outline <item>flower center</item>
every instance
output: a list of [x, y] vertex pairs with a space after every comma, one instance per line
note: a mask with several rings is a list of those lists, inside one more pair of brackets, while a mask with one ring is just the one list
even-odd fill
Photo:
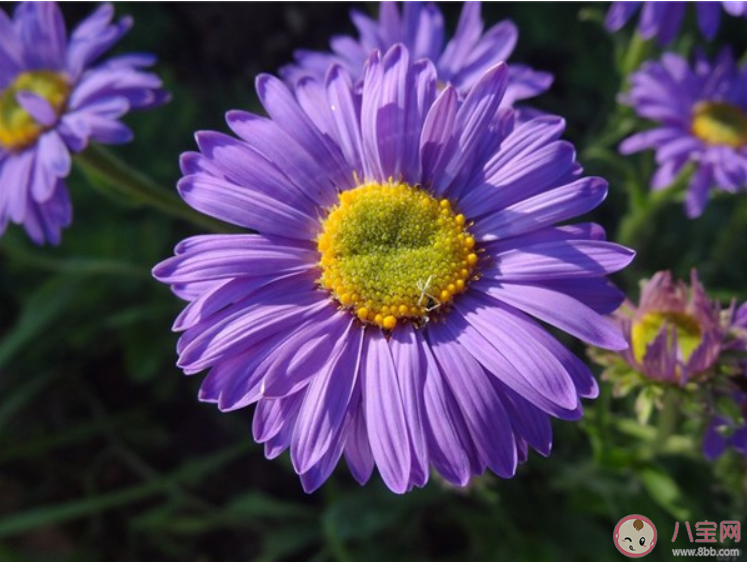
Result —
[[642, 362], [648, 346], [656, 339], [664, 325], [667, 325], [667, 346], [670, 350], [674, 343], [674, 333], [677, 337], [677, 355], [683, 362], [687, 362], [692, 354], [702, 341], [700, 326], [696, 319], [686, 313], [672, 312], [651, 312], [646, 314], [638, 321], [634, 323], [631, 334], [634, 354], [637, 361]]
[[693, 116], [692, 133], [708, 144], [719, 145], [725, 145], [737, 148], [747, 145], [747, 115], [742, 109], [735, 105], [723, 102], [700, 102], [695, 107]]
[[478, 261], [474, 238], [468, 233], [465, 216], [455, 213], [449, 201], [436, 199], [424, 190], [391, 180], [386, 184], [368, 183], [340, 194], [338, 205], [332, 208], [324, 222], [317, 241], [321, 257], [320, 264], [322, 272], [320, 283], [344, 307], [351, 311], [363, 322], [391, 330], [401, 321], [409, 320], [421, 324], [448, 308], [455, 295], [464, 291]]
[[0, 147], [14, 151], [22, 149], [33, 143], [47, 127], [39, 123], [22, 107], [16, 98], [19, 92], [32, 92], [47, 101], [59, 117], [67, 102], [70, 91], [70, 87], [65, 78], [58, 73], [40, 70], [20, 73], [13, 83], [0, 93]]

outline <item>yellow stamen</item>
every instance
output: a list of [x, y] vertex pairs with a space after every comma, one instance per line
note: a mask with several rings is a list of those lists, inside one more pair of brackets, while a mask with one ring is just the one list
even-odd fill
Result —
[[61, 114], [66, 105], [70, 91], [70, 86], [62, 75], [54, 72], [41, 70], [21, 73], [16, 78], [7, 88], [0, 93], [0, 146], [9, 151], [19, 151], [34, 143], [39, 136], [43, 133], [46, 127], [34, 119], [18, 102], [16, 97], [18, 93], [26, 91], [34, 93], [47, 101], [51, 106], [57, 115]]
[[455, 213], [449, 200], [435, 198], [421, 188], [390, 180], [386, 183], [368, 183], [340, 194], [339, 203], [328, 212], [317, 240], [321, 271], [320, 286], [328, 290], [341, 306], [350, 310], [361, 322], [370, 323], [391, 331], [404, 319], [419, 324], [448, 309], [455, 295], [464, 291], [478, 262], [474, 239], [466, 229], [468, 223], [464, 215]]
[[674, 341], [674, 335], [676, 331], [678, 352], [682, 361], [687, 362], [692, 354], [702, 342], [702, 338], [700, 326], [697, 320], [688, 314], [675, 312], [649, 312], [633, 324], [631, 333], [633, 353], [637, 361], [643, 361], [647, 348], [659, 335], [665, 323], [668, 325], [667, 346], [671, 348]]
[[693, 134], [708, 144], [717, 145], [724, 145], [737, 148], [747, 145], [747, 114], [738, 106], [724, 102], [699, 102], [694, 109], [692, 127]]

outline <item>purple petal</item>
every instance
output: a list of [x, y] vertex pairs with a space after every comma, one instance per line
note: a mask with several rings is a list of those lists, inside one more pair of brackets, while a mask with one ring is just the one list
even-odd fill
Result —
[[390, 349], [380, 330], [374, 329], [366, 331], [365, 359], [362, 368], [364, 408], [371, 449], [377, 466], [383, 480], [394, 493], [401, 493], [407, 491], [410, 478], [411, 458], [407, 424], [396, 372]]
[[683, 133], [680, 129], [672, 127], [662, 127], [648, 130], [633, 135], [624, 140], [620, 145], [619, 150], [621, 154], [626, 155], [635, 153], [644, 150], [658, 147], [661, 144], [681, 137]]
[[517, 158], [504, 167], [487, 176], [483, 184], [477, 186], [468, 192], [460, 202], [460, 207], [468, 216], [477, 217], [490, 213], [542, 192], [552, 187], [561, 185], [569, 180], [575, 166], [575, 148], [569, 142], [557, 141], [544, 146], [521, 158]]
[[16, 93], [16, 100], [29, 114], [37, 122], [46, 127], [53, 125], [57, 119], [57, 115], [54, 109], [46, 99], [31, 91], [20, 91]]
[[329, 103], [332, 109], [331, 114], [336, 129], [338, 142], [344, 155], [352, 170], [362, 172], [362, 165], [361, 161], [362, 147], [360, 124], [360, 100], [353, 92], [352, 82], [348, 73], [338, 65], [334, 65], [327, 74], [326, 87]]
[[179, 366], [187, 371], [196, 372], [210, 366], [216, 361], [286, 329], [316, 314], [328, 306], [330, 300], [321, 292], [316, 290], [314, 279], [307, 277], [296, 276], [292, 278], [280, 280], [259, 290], [245, 300], [235, 304], [211, 318], [206, 326], [198, 325], [185, 332], [180, 341], [178, 348], [180, 355]]
[[423, 125], [420, 141], [420, 153], [422, 176], [422, 182], [427, 185], [431, 184], [448, 161], [449, 150], [453, 148], [452, 141], [458, 106], [458, 95], [454, 87], [446, 87], [436, 100], [429, 110]]
[[399, 327], [394, 332], [389, 342], [391, 348], [403, 402], [405, 417], [409, 432], [412, 460], [411, 484], [421, 487], [427, 482], [429, 474], [429, 462], [425, 429], [424, 382], [425, 384], [424, 370], [421, 364], [423, 360], [420, 355], [419, 348], [416, 338], [420, 337], [410, 325]]
[[365, 177], [375, 181], [384, 182], [387, 178], [383, 171], [377, 133], [378, 111], [381, 106], [381, 100], [383, 93], [383, 65], [378, 51], [374, 51], [367, 61], [364, 72], [361, 108], [361, 125], [363, 164], [364, 173]]
[[[35, 161], [38, 156], [38, 148], [33, 147], [5, 158], [0, 169], [0, 186], [4, 186], [0, 194], [0, 210], [15, 223], [22, 223], [26, 217], [28, 207], [29, 193], [31, 185], [31, 176]], [[11, 185], [13, 189], [6, 187]]]
[[24, 45], [30, 46], [25, 52], [27, 65], [34, 69], [39, 69], [57, 71], [64, 70], [64, 59], [67, 47], [66, 30], [60, 9], [55, 2], [27, 2], [19, 5], [16, 11], [16, 22], [20, 27], [20, 38]]
[[356, 410], [347, 437], [344, 454], [348, 465], [352, 474], [356, 481], [363, 485], [369, 480], [372, 474], [375, 464], [373, 455], [369, 441], [365, 418], [362, 408], [359, 406]]
[[162, 262], [153, 269], [153, 274], [159, 281], [170, 284], [215, 279], [224, 279], [270, 272], [275, 276], [285, 273], [301, 271], [314, 265], [318, 258], [318, 253], [308, 245], [296, 244], [289, 240], [258, 235], [202, 235], [184, 239], [176, 248], [176, 256]]
[[604, 200], [607, 194], [607, 182], [597, 177], [587, 177], [567, 185], [544, 192], [496, 212], [476, 222], [473, 230], [480, 240], [488, 241], [518, 235], [576, 217], [594, 209]]
[[508, 81], [508, 70], [505, 63], [499, 63], [485, 73], [470, 91], [457, 113], [456, 126], [459, 150], [454, 151], [452, 157], [434, 179], [433, 189], [438, 195], [445, 194], [451, 197], [458, 197], [464, 186], [458, 180], [471, 173], [470, 168], [485, 141], [485, 133], [499, 109]]
[[524, 336], [525, 331], [516, 320], [500, 308], [500, 304], [486, 306], [481, 304], [472, 297], [465, 295], [460, 300], [459, 314], [444, 324], [452, 334], [489, 372], [543, 411], [567, 419], [572, 415], [578, 404], [574, 385], [556, 358], [544, 347], [530, 338]]
[[222, 171], [221, 176], [232, 182], [249, 190], [256, 191], [283, 204], [294, 207], [312, 217], [316, 216], [317, 210], [322, 201], [313, 198], [308, 190], [297, 186], [273, 163], [247, 144], [222, 133], [203, 131], [195, 135], [200, 151]]
[[470, 480], [473, 462], [470, 458], [470, 451], [473, 447], [467, 428], [452, 394], [446, 384], [430, 347], [426, 341], [417, 337], [425, 367], [424, 403], [427, 422], [429, 455], [432, 462], [440, 474], [450, 483], [464, 487]]
[[590, 344], [604, 349], [619, 350], [627, 349], [628, 345], [617, 323], [610, 319], [602, 316], [579, 301], [565, 294], [538, 285], [505, 283], [486, 283], [479, 288], [490, 296], [521, 310], [570, 334]]
[[714, 422], [709, 425], [703, 438], [702, 447], [704, 457], [710, 461], [714, 461], [724, 453], [726, 448], [726, 441], [723, 435], [718, 431], [719, 427], [719, 424]]
[[230, 111], [226, 117], [229, 127], [246, 143], [285, 174], [300, 191], [304, 192], [321, 206], [331, 206], [337, 202], [336, 185], [341, 187], [346, 186], [352, 181], [352, 177], [334, 178], [334, 171], [329, 169], [324, 156], [314, 152], [310, 152], [300, 144], [294, 134], [279, 127], [274, 121], [242, 111]]
[[703, 212], [707, 204], [708, 196], [713, 179], [712, 165], [703, 162], [694, 173], [690, 182], [686, 199], [686, 213], [689, 218], [698, 218]]
[[347, 415], [350, 402], [356, 385], [361, 355], [361, 349], [364, 333], [361, 329], [357, 335], [349, 329], [341, 338], [329, 354], [325, 367], [313, 377], [306, 389], [305, 394], [291, 442], [291, 457], [295, 471], [301, 475], [313, 467], [333, 445], [333, 439], [339, 431], [342, 423]]
[[316, 320], [298, 328], [294, 333], [290, 335], [271, 352], [260, 367], [264, 374], [262, 389], [263, 395], [270, 398], [281, 397], [294, 393], [304, 386], [326, 367], [332, 352], [339, 353], [340, 342], [349, 330], [351, 319], [349, 314], [337, 311], [324, 320]]
[[495, 388], [480, 364], [440, 325], [435, 325], [428, 328], [428, 335], [435, 356], [441, 367], [441, 371], [460, 407], [478, 452], [489, 467], [501, 477], [510, 478], [515, 474], [517, 463], [517, 454], [510, 422]]
[[259, 98], [274, 124], [293, 137], [300, 146], [319, 163], [323, 165], [328, 177], [331, 181], [326, 187], [322, 200], [334, 200], [335, 192], [335, 186], [344, 185], [349, 179], [349, 171], [344, 158], [339, 148], [322, 135], [298, 104], [295, 97], [279, 79], [269, 75], [260, 75], [256, 81], [256, 88]]
[[263, 399], [259, 401], [255, 410], [252, 425], [253, 438], [259, 443], [264, 443], [277, 436], [282, 432], [289, 446], [292, 432], [304, 398], [304, 393], [299, 393], [280, 399]]
[[605, 28], [611, 32], [615, 32], [621, 29], [631, 18], [636, 11], [640, 6], [641, 2], [629, 1], [613, 1], [605, 19]]
[[295, 239], [309, 240], [314, 238], [319, 228], [318, 224], [314, 219], [295, 208], [281, 203], [256, 191], [222, 180], [204, 175], [195, 175], [182, 178], [177, 187], [182, 198], [192, 207], [206, 214], [233, 224], [256, 230], [264, 234], [282, 236]]
[[549, 456], [552, 446], [552, 430], [549, 418], [542, 412], [537, 409], [508, 387], [497, 381], [496, 382], [501, 388], [502, 400], [507, 414], [515, 431], [525, 439], [528, 444], [543, 456]]
[[59, 178], [67, 177], [71, 170], [71, 157], [68, 149], [58, 134], [53, 130], [42, 135], [38, 142], [38, 149], [32, 186], [32, 194], [34, 199], [39, 202], [44, 202], [50, 198]]
[[710, 2], [698, 2], [696, 5], [698, 26], [701, 32], [709, 41], [713, 39], [717, 33], [720, 22], [721, 11], [721, 7], [718, 2], [708, 3]]
[[485, 270], [485, 275], [496, 280], [517, 282], [522, 281], [540, 281], [548, 279], [573, 277], [577, 278], [600, 277], [620, 270], [629, 265], [635, 255], [633, 251], [613, 243], [593, 240], [564, 240], [560, 241], [522, 245], [518, 243], [515, 248], [495, 254], [495, 263]]

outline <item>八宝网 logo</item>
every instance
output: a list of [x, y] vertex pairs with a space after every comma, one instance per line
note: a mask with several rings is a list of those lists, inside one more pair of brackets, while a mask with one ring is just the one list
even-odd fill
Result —
[[619, 521], [614, 529], [613, 538], [615, 545], [619, 551], [628, 557], [635, 558], [644, 556], [650, 553], [653, 549], [657, 540], [657, 533], [656, 528], [649, 518], [635, 514], [626, 516]]

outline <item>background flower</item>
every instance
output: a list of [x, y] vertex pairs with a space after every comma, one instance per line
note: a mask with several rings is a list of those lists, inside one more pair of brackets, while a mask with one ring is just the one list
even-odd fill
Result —
[[621, 29], [641, 7], [641, 14], [637, 28], [639, 34], [646, 40], [656, 37], [661, 45], [668, 45], [676, 38], [682, 24], [688, 3], [695, 6], [699, 31], [709, 40], [713, 40], [719, 28], [722, 7], [731, 16], [747, 16], [747, 2], [742, 1], [706, 2], [690, 2], [676, 1], [666, 2], [648, 1], [644, 2], [634, 1], [614, 1], [608, 12], [605, 21], [605, 28], [612, 33]]
[[714, 366], [727, 342], [728, 326], [721, 325], [721, 312], [718, 303], [710, 300], [698, 280], [697, 272], [692, 270], [690, 288], [683, 281], [675, 282], [670, 271], [659, 272], [642, 284], [641, 296], [637, 308], [630, 303], [616, 314], [629, 345], [622, 353], [627, 362], [645, 376], [658, 381], [673, 383], [683, 386], [703, 374]]
[[703, 454], [706, 459], [713, 461], [722, 455], [730, 447], [747, 457], [747, 393], [735, 390], [731, 395], [721, 398], [733, 402], [734, 418], [721, 414], [714, 415], [706, 430], [703, 442]]
[[[395, 2], [381, 2], [379, 6], [379, 20], [375, 21], [354, 9], [350, 15], [359, 32], [359, 40], [346, 36], [336, 36], [330, 41], [331, 53], [302, 50], [296, 51], [296, 64], [283, 67], [279, 73], [291, 83], [309, 74], [322, 80], [331, 64], [341, 64], [356, 80], [361, 77], [364, 63], [373, 50], [385, 51], [397, 43], [405, 44], [414, 59], [427, 58], [435, 64], [439, 83], [452, 85], [462, 94], [466, 93], [492, 65], [510, 58], [518, 39], [518, 28], [509, 20], [499, 22], [483, 33], [484, 25], [480, 14], [481, 2], [465, 2], [453, 39], [444, 45], [444, 16], [434, 3], [404, 2], [401, 15]], [[535, 97], [548, 89], [552, 82], [552, 74], [533, 70], [525, 65], [511, 62], [509, 66], [509, 81], [503, 100], [503, 106], [511, 106], [517, 101]]]
[[620, 144], [620, 153], [628, 154], [651, 148], [655, 149], [658, 169], [651, 179], [651, 187], [656, 190], [668, 187], [687, 164], [693, 164], [694, 168], [686, 200], [686, 212], [692, 218], [700, 216], [706, 206], [710, 189], [715, 187], [732, 193], [745, 188], [747, 182], [747, 69], [737, 66], [729, 50], [724, 50], [712, 63], [699, 54], [691, 67], [680, 55], [666, 53], [659, 62], [648, 62], [630, 77], [631, 89], [623, 98], [623, 102], [631, 105], [639, 116], [658, 122], [657, 127], [633, 135]]
[[[596, 207], [605, 197], [608, 185], [600, 178], [582, 178], [572, 145], [558, 139], [565, 125], [558, 117], [541, 117], [515, 127], [512, 111], [499, 109], [509, 76], [504, 63], [487, 71], [462, 102], [451, 85], [438, 94], [436, 71], [428, 60], [412, 64], [406, 47], [399, 45], [368, 60], [359, 100], [351, 78], [341, 66], [332, 67], [324, 84], [309, 78], [299, 83], [296, 100], [279, 80], [265, 75], [257, 80], [257, 91], [270, 119], [243, 112], [229, 112], [228, 124], [241, 140], [210, 131], [196, 135], [201, 152], [183, 155], [180, 193], [192, 207], [261, 234], [193, 237], [178, 245], [175, 256], [156, 267], [153, 274], [190, 302], [173, 326], [181, 332], [179, 364], [189, 375], [210, 368], [199, 397], [229, 411], [258, 401], [253, 433], [271, 459], [287, 449], [306, 490], [318, 488], [344, 454], [355, 478], [365, 483], [376, 465], [385, 483], [397, 493], [426, 483], [431, 465], [449, 482], [462, 486], [486, 469], [510, 478], [530, 446], [547, 456], [551, 442], [549, 418], [576, 419], [581, 415], [580, 397], [596, 397], [597, 386], [586, 366], [535, 323], [532, 316], [604, 348], [621, 349], [626, 345], [614, 325], [601, 316], [618, 306], [622, 297], [603, 277], [628, 265], [633, 252], [606, 241], [598, 225], [552, 226]], [[423, 237], [422, 232], [444, 232], [448, 239]], [[443, 275], [454, 258], [455, 273]], [[342, 244], [353, 244], [349, 259]]]
[[12, 20], [0, 9], [0, 234], [12, 223], [21, 224], [35, 243], [60, 243], [61, 229], [71, 224], [72, 210], [64, 179], [70, 174], [71, 154], [83, 150], [91, 140], [106, 144], [129, 142], [133, 133], [118, 120], [131, 109], [148, 109], [168, 99], [157, 76], [140, 70], [154, 63], [154, 57], [142, 54], [117, 56], [99, 64], [95, 61], [123, 36], [133, 23], [129, 17], [112, 24], [114, 9], [111, 4], [102, 5], [73, 31], [69, 39], [58, 6], [52, 2], [19, 3]]

